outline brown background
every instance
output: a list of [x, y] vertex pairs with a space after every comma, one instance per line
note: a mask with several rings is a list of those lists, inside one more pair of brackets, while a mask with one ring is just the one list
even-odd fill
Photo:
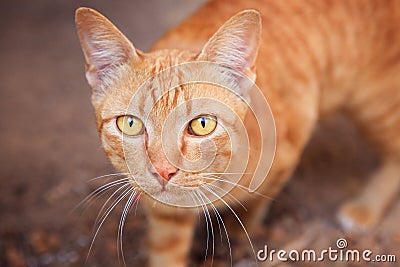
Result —
[[[101, 149], [94, 122], [94, 115], [90, 102], [90, 91], [84, 79], [84, 63], [74, 27], [74, 11], [80, 4], [93, 7], [105, 14], [132, 40], [137, 48], [145, 50], [168, 29], [190, 14], [204, 1], [200, 0], [94, 1], [77, 2], [64, 0], [19, 1], [3, 1], [0, 13], [0, 108], [1, 112], [0, 133], [0, 266], [84, 266], [93, 233], [92, 229], [97, 213], [107, 198], [103, 197], [96, 201], [83, 213], [73, 208], [92, 190], [103, 183], [105, 179], [93, 182], [87, 182], [97, 176], [114, 172]], [[343, 234], [335, 219], [335, 213], [342, 201], [354, 195], [365, 182], [367, 176], [379, 163], [375, 154], [364, 142], [349, 122], [339, 115], [317, 127], [316, 132], [292, 181], [275, 201], [270, 215], [254, 240], [255, 247], [260, 250], [265, 244], [274, 249], [308, 241], [307, 248], [321, 249], [335, 246], [336, 239], [346, 237], [352, 248], [370, 249], [377, 253], [396, 254], [399, 262], [400, 236], [399, 222], [400, 216], [400, 206], [397, 202], [388, 212], [385, 220], [371, 234], [362, 236]], [[121, 209], [117, 209], [103, 226], [85, 266], [124, 266], [117, 258], [116, 231]], [[147, 252], [144, 245], [144, 234], [145, 222], [139, 208], [138, 214], [131, 213], [127, 222], [124, 235], [124, 249], [127, 266], [138, 266], [144, 263]], [[198, 232], [191, 259], [193, 266], [201, 266], [204, 254], [204, 232]], [[229, 266], [229, 261], [219, 240], [214, 266]], [[252, 259], [242, 261], [239, 266], [248, 266]], [[333, 266], [347, 266], [343, 263], [326, 263]], [[379, 264], [378, 266], [398, 266], [387, 264]]]

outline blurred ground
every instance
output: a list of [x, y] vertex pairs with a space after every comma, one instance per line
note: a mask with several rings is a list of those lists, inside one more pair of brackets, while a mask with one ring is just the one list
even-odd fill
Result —
[[[86, 257], [93, 234], [92, 229], [97, 213], [106, 198], [95, 201], [83, 214], [73, 210], [90, 191], [100, 185], [102, 181], [88, 182], [91, 178], [113, 172], [102, 151], [95, 127], [93, 111], [90, 104], [90, 91], [84, 79], [83, 59], [74, 28], [74, 11], [80, 2], [55, 0], [19, 1], [3, 1], [0, 13], [0, 59], [0, 109], [1, 113], [0, 128], [0, 266], [20, 267], [61, 266], [124, 266], [118, 263], [116, 239], [118, 222], [121, 209], [117, 209], [103, 226], [86, 263]], [[255, 249], [260, 249], [266, 244], [272, 248], [278, 249], [297, 239], [305, 240], [310, 229], [320, 231], [306, 248], [316, 249], [334, 247], [338, 238], [345, 237], [352, 248], [371, 249], [375, 253], [396, 254], [398, 262], [394, 264], [371, 264], [367, 266], [399, 266], [400, 256], [400, 203], [395, 204], [377, 229], [367, 236], [347, 236], [342, 233], [335, 220], [335, 212], [342, 201], [354, 195], [365, 182], [366, 176], [379, 164], [376, 156], [362, 140], [350, 123], [339, 115], [319, 126], [292, 180], [275, 202], [270, 214], [254, 240]], [[148, 1], [104, 1], [81, 1], [82, 5], [94, 7], [110, 17], [139, 49], [145, 50], [169, 28], [194, 11], [203, 1], [152, 0]], [[145, 223], [139, 208], [136, 216], [132, 213], [127, 221], [124, 237], [124, 249], [127, 266], [142, 266], [146, 256], [143, 234]], [[204, 248], [196, 240], [191, 261], [193, 266], [202, 266]], [[225, 254], [216, 252], [215, 266], [229, 266], [229, 259]], [[347, 266], [340, 263], [329, 263], [320, 266]], [[195, 240], [205, 239], [202, 234]]]

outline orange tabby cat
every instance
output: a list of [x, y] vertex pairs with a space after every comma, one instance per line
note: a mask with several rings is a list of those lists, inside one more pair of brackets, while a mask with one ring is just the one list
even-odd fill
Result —
[[[256, 151], [260, 146], [255, 136], [256, 122], [250, 118], [247, 106], [240, 97], [212, 84], [182, 85], [164, 94], [157, 86], [147, 93], [139, 90], [143, 83], [161, 71], [185, 62], [210, 61], [245, 74], [259, 86], [269, 103], [275, 120], [277, 141], [275, 159], [268, 177], [257, 192], [273, 197], [279, 192], [293, 171], [318, 119], [338, 110], [344, 110], [382, 154], [382, 167], [372, 175], [360, 195], [343, 205], [339, 212], [339, 219], [345, 229], [354, 231], [367, 230], [376, 224], [400, 187], [400, 79], [400, 1], [335, 0], [329, 1], [240, 1], [216, 0], [208, 3], [183, 23], [169, 32], [147, 53], [137, 50], [120, 31], [103, 16], [90, 8], [79, 8], [76, 14], [76, 23], [86, 62], [86, 77], [93, 90], [92, 101], [95, 108], [98, 128], [104, 149], [116, 169], [128, 175], [131, 190], [125, 194], [141, 192], [164, 199], [180, 199], [188, 193], [182, 188], [201, 187], [207, 177], [200, 172], [192, 172], [178, 168], [163, 152], [162, 127], [166, 122], [181, 129], [178, 140], [166, 140], [178, 144], [184, 158], [195, 159], [199, 157], [203, 141], [212, 140], [217, 150], [215, 161], [202, 172], [216, 174], [225, 172], [231, 154], [245, 153], [231, 148], [234, 143], [224, 127], [224, 122], [233, 120], [222, 113], [197, 110], [198, 106], [189, 104], [184, 115], [169, 116], [181, 104], [197, 98], [212, 98], [230, 107], [245, 124]], [[149, 266], [185, 266], [195, 223], [196, 208], [181, 208], [165, 204], [150, 197], [145, 197], [145, 204], [148, 220]], [[227, 197], [213, 203], [220, 210], [225, 200], [243, 221], [249, 231], [260, 221], [267, 211], [268, 199], [251, 196], [236, 186]], [[229, 235], [239, 237], [244, 232], [228, 226]], [[246, 202], [247, 211], [237, 207], [233, 198]], [[248, 187], [251, 178], [246, 174], [239, 184]], [[254, 170], [255, 156], [251, 153], [248, 169]], [[207, 195], [198, 193], [194, 195], [199, 202], [207, 200]], [[152, 108], [153, 116], [144, 117], [147, 107]], [[239, 86], [237, 94], [246, 97], [246, 91]], [[169, 83], [167, 74], [158, 84]], [[190, 118], [182, 125], [181, 116]]]

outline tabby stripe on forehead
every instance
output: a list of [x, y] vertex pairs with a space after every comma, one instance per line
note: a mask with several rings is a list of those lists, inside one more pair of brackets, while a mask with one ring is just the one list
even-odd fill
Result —
[[178, 98], [180, 94], [184, 89], [182, 84], [180, 84], [178, 88], [176, 88], [174, 95], [173, 102], [172, 100], [172, 105], [176, 107], [178, 103]]
[[[155, 92], [156, 88], [152, 86], [151, 85], [151, 90], [150, 88], [151, 94], [151, 98], [153, 101], [154, 104], [156, 101], [156, 96]], [[144, 100], [141, 101], [144, 103]], [[152, 85], [152, 82], [151, 83]]]
[[145, 102], [142, 98], [139, 102], [138, 100], [139, 104], [138, 105], [139, 114], [142, 114], [143, 116], [144, 112]]
[[[170, 106], [171, 108], [175, 108], [177, 105], [179, 96], [182, 89], [182, 85], [179, 85], [181, 86], [174, 88], [176, 89], [170, 90], [167, 93], [166, 100], [165, 98], [166, 105]], [[172, 100], [170, 99], [171, 97], [172, 95]]]
[[[183, 92], [185, 100], [186, 101], [190, 99], [190, 93], [188, 88], [183, 87]], [[186, 115], [189, 116], [192, 112], [192, 106], [191, 102], [190, 102], [186, 104]]]

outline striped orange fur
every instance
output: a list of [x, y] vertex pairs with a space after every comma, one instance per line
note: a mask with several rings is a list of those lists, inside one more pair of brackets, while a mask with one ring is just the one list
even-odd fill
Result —
[[[400, 187], [400, 78], [400, 1], [356, 0], [296, 1], [251, 0], [247, 1], [215, 0], [206, 4], [187, 20], [167, 33], [146, 53], [138, 50], [104, 17], [95, 11], [87, 8], [79, 8], [76, 15], [78, 32], [86, 60], [86, 77], [93, 90], [92, 101], [96, 112], [97, 124], [104, 149], [116, 169], [144, 178], [147, 189], [157, 194], [161, 187], [149, 167], [153, 161], [164, 169], [172, 165], [162, 153], [161, 128], [170, 113], [182, 103], [195, 98], [211, 98], [226, 104], [244, 120], [252, 140], [258, 140], [255, 122], [240, 99], [215, 86], [184, 85], [168, 92], [157, 102], [159, 96], [157, 90], [139, 96], [132, 112], [139, 116], [151, 105], [154, 112], [148, 123], [146, 135], [140, 140], [131, 140], [131, 149], [124, 149], [122, 137], [115, 124], [116, 117], [124, 115], [132, 97], [144, 81], [161, 71], [181, 63], [203, 60], [225, 64], [242, 72], [255, 81], [269, 102], [276, 123], [277, 143], [275, 159], [268, 177], [259, 189], [260, 193], [272, 197], [278, 194], [296, 166], [318, 120], [334, 112], [343, 111], [349, 116], [382, 155], [382, 167], [374, 173], [360, 195], [345, 203], [337, 215], [345, 230], [366, 231], [376, 225]], [[150, 197], [144, 200], [149, 222], [149, 266], [186, 266], [195, 220], [195, 212], [191, 209], [171, 207], [155, 201]], [[234, 188], [231, 193], [240, 201], [245, 201], [248, 212], [236, 209], [250, 231], [265, 215], [269, 200], [251, 197], [241, 189]], [[206, 171], [217, 173], [224, 170], [232, 153], [228, 134], [219, 129], [212, 137], [218, 149], [215, 161]], [[182, 152], [187, 158], [196, 159], [200, 154], [200, 141], [184, 134], [178, 141]], [[170, 179], [178, 184], [197, 186], [202, 176], [180, 170]], [[251, 153], [248, 171], [255, 169], [257, 153]], [[183, 191], [170, 191], [168, 197], [179, 198]], [[240, 184], [247, 186], [251, 177], [246, 174]], [[189, 105], [185, 112], [190, 115], [196, 107]], [[127, 157], [132, 166], [138, 166], [133, 170], [127, 168]], [[253, 149], [258, 152], [260, 144], [255, 141]], [[231, 237], [235, 235], [233, 227], [229, 229]], [[240, 240], [244, 231], [237, 231]], [[221, 202], [216, 202], [217, 209], [222, 207]], [[156, 81], [168, 85], [168, 80]], [[235, 209], [235, 203], [225, 198]], [[241, 59], [239, 51], [245, 54]]]

